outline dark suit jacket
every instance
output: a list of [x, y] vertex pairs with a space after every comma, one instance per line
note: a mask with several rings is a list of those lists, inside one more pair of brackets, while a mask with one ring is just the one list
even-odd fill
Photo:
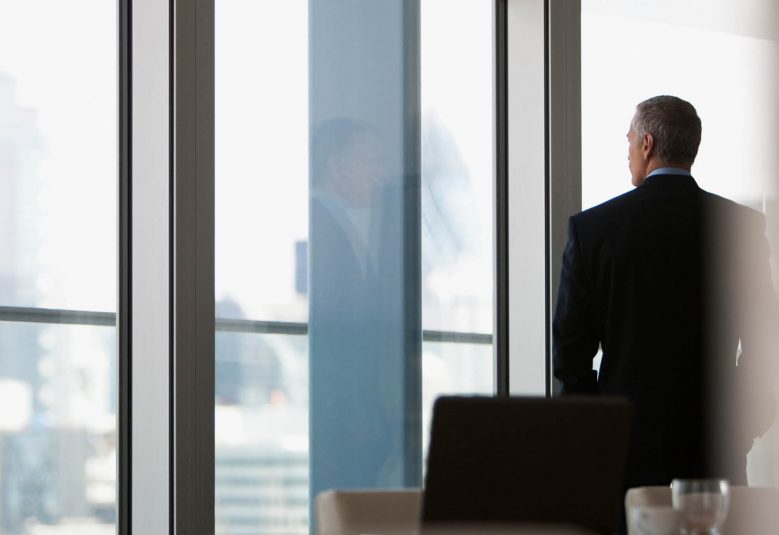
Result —
[[[734, 484], [745, 481], [745, 456], [754, 438], [763, 433], [773, 419], [771, 355], [777, 313], [771, 280], [762, 214], [700, 189], [692, 177], [656, 174], [635, 190], [571, 217], [553, 329], [554, 376], [562, 382], [563, 393], [627, 396], [633, 408], [633, 423], [625, 485], [667, 484], [675, 477], [729, 477]], [[591, 364], [600, 346], [603, 354], [597, 380]]]

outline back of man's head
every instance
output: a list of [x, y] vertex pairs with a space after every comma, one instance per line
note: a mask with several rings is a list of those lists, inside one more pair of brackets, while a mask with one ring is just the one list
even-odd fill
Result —
[[702, 132], [701, 122], [694, 107], [690, 103], [675, 96], [661, 95], [646, 100], [638, 104], [631, 126], [638, 139], [642, 139], [646, 133], [651, 134], [654, 140], [654, 155], [660, 161], [666, 164], [677, 164], [692, 165], [697, 154]]

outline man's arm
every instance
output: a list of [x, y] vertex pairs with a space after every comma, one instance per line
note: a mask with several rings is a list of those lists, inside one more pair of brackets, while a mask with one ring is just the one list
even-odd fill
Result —
[[593, 324], [594, 310], [592, 289], [583, 267], [577, 239], [575, 221], [571, 217], [568, 228], [568, 238], [563, 255], [560, 283], [553, 324], [553, 364], [554, 376], [561, 381], [563, 394], [597, 394], [596, 373], [592, 368], [593, 359], [597, 352], [599, 341], [598, 336]]

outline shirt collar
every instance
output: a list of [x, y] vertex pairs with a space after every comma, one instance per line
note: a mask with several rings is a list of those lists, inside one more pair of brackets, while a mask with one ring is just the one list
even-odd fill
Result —
[[661, 167], [663, 168], [658, 168], [649, 173], [646, 178], [648, 178], [654, 175], [662, 174], [681, 175], [688, 176], [692, 176], [691, 171], [686, 169], [679, 168], [673, 167]]

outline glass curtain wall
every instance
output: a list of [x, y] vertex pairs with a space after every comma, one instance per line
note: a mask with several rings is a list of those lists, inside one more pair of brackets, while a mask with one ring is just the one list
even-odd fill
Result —
[[325, 488], [420, 486], [432, 399], [442, 393], [492, 393], [495, 367], [492, 348], [493, 302], [493, 2], [482, 0], [438, 0], [361, 2], [216, 0], [216, 321], [215, 480], [216, 532], [223, 534], [308, 533], [312, 497]]
[[0, 406], [0, 534], [106, 534], [115, 533], [116, 503], [116, 456], [117, 372], [115, 323], [117, 271], [117, 2], [36, 0], [24, 1], [0, 0]]
[[[627, 158], [626, 134], [637, 103], [654, 95], [671, 94], [689, 101], [696, 107], [703, 123], [703, 135], [699, 153], [692, 170], [699, 187], [762, 211], [766, 214], [768, 239], [771, 245], [775, 288], [779, 280], [776, 269], [779, 264], [779, 227], [777, 223], [777, 178], [779, 172], [773, 144], [779, 133], [779, 108], [777, 102], [779, 56], [775, 21], [779, 12], [775, 3], [752, 0], [742, 2], [666, 1], [651, 3], [617, 0], [582, 0], [582, 205], [585, 209], [631, 189]], [[774, 426], [752, 449], [748, 458], [749, 485], [772, 486], [779, 484], [779, 437]]]

